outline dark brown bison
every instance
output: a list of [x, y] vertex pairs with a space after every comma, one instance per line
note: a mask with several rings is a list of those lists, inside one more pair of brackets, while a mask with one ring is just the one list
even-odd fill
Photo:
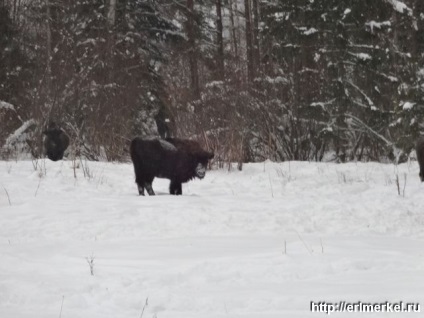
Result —
[[416, 155], [420, 168], [419, 176], [421, 180], [421, 182], [424, 182], [424, 136], [422, 136], [417, 140], [416, 145]]
[[182, 195], [182, 184], [196, 177], [200, 179], [204, 178], [206, 171], [208, 160], [213, 158], [214, 154], [206, 151], [201, 148], [197, 142], [189, 140], [171, 138], [163, 139], [143, 139], [139, 137], [132, 140], [130, 147], [130, 152], [133, 163], [139, 194], [144, 195], [145, 188], [150, 196], [155, 194], [152, 188], [152, 183], [155, 177], [170, 179], [170, 194], [175, 195]]
[[57, 161], [62, 159], [65, 151], [69, 145], [69, 138], [63, 130], [58, 127], [55, 123], [50, 123], [47, 128], [42, 132], [45, 136], [44, 141], [44, 146], [45, 154], [49, 159], [53, 161]]

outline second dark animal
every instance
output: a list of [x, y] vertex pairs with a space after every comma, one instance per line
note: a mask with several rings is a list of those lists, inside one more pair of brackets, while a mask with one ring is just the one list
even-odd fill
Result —
[[49, 159], [53, 161], [57, 161], [63, 159], [64, 153], [69, 145], [69, 138], [63, 130], [58, 127], [55, 123], [50, 123], [46, 129], [42, 132], [45, 136], [44, 141], [44, 148], [45, 154]]
[[419, 164], [420, 170], [419, 175], [421, 182], [424, 182], [424, 136], [420, 136], [416, 143], [416, 156]]
[[206, 172], [208, 161], [213, 158], [214, 154], [203, 150], [197, 142], [189, 140], [172, 138], [164, 139], [143, 139], [139, 137], [132, 140], [130, 148], [130, 152], [133, 163], [139, 194], [144, 195], [145, 188], [150, 196], [155, 194], [152, 187], [152, 183], [155, 177], [170, 179], [170, 194], [177, 195], [182, 195], [182, 183], [185, 183], [194, 178], [203, 179]]

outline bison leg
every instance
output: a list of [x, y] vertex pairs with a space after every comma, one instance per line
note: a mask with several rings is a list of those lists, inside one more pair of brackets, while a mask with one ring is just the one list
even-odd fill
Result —
[[182, 184], [180, 182], [172, 181], [171, 180], [170, 187], [170, 194], [175, 195], [181, 195], [182, 193]]
[[143, 172], [143, 168], [139, 165], [138, 160], [137, 158], [132, 158], [134, 167], [135, 177], [135, 181], [137, 185], [139, 194], [140, 195], [144, 196], [144, 190], [145, 176]]
[[139, 195], [145, 196], [144, 195], [144, 187], [138, 184], [137, 186], [138, 186]]
[[180, 183], [178, 183], [177, 188], [176, 195], [182, 195], [182, 184]]
[[176, 193], [176, 182], [172, 181], [171, 181], [169, 190], [171, 195], [175, 195]]
[[145, 181], [144, 186], [146, 189], [149, 195], [155, 195], [155, 194], [152, 187], [152, 182], [146, 182]]
[[145, 196], [144, 195], [144, 183], [145, 185], [144, 177], [142, 177], [138, 174], [137, 173], [137, 169], [136, 172], [136, 182], [138, 189], [139, 195]]
[[154, 177], [153, 175], [153, 177], [149, 176], [148, 178], [147, 176], [143, 185], [144, 187], [147, 191], [149, 195], [155, 195], [154, 190], [153, 192], [152, 184]]

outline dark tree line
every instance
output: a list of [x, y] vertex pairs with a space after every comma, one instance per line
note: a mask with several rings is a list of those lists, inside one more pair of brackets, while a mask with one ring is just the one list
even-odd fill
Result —
[[[126, 143], [130, 136], [157, 132], [155, 117], [160, 122], [166, 120], [157, 115], [167, 114], [167, 94], [160, 69], [164, 61], [165, 48], [168, 43], [181, 41], [183, 37], [162, 11], [157, 1], [42, 0], [23, 3], [18, 18], [0, 21], [11, 35], [2, 51], [7, 56], [1, 66], [1, 74], [9, 74], [8, 69], [17, 67], [30, 73], [24, 76], [3, 79], [2, 83], [17, 83], [18, 89], [6, 87], [0, 92], [0, 99], [20, 106], [14, 129], [18, 129], [28, 121], [32, 124], [27, 129], [29, 135], [24, 143], [34, 156], [40, 156], [40, 132], [49, 121], [59, 122], [67, 131], [74, 143], [73, 148], [76, 153], [95, 159], [102, 153], [109, 159], [118, 159], [122, 157]], [[6, 16], [12, 17], [10, 5], [4, 4], [1, 8]], [[19, 58], [15, 53], [8, 53], [10, 49], [16, 50], [24, 59]], [[28, 66], [20, 65], [26, 59]], [[5, 132], [5, 138], [14, 131]], [[7, 55], [12, 55], [9, 63]]]
[[424, 67], [424, 2], [420, 0], [266, 0], [162, 0], [37, 0], [28, 2], [21, 0], [2, 0], [0, 5], [0, 100], [10, 107], [0, 106], [0, 144], [4, 152], [16, 149], [40, 156], [40, 131], [46, 123], [53, 120], [61, 123], [70, 135], [75, 153], [94, 159], [104, 156], [111, 161], [126, 157], [126, 142], [136, 135], [169, 135], [194, 138], [214, 149], [220, 161], [295, 160], [366, 160], [403, 159], [409, 154], [422, 127], [423, 119]]

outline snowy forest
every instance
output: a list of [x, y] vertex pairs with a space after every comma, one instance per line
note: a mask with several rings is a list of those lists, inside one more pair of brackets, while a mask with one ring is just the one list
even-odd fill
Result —
[[50, 122], [57, 122], [70, 137], [72, 155], [94, 160], [125, 160], [128, 156], [128, 142], [135, 136], [173, 136], [196, 139], [207, 149], [214, 150], [219, 162], [240, 162], [302, 160], [366, 161], [405, 160], [413, 148], [424, 122], [424, 1], [416, 0], [140, 0], [0, 0], [0, 157], [5, 159], [24, 154], [37, 158], [42, 156], [42, 130]]

